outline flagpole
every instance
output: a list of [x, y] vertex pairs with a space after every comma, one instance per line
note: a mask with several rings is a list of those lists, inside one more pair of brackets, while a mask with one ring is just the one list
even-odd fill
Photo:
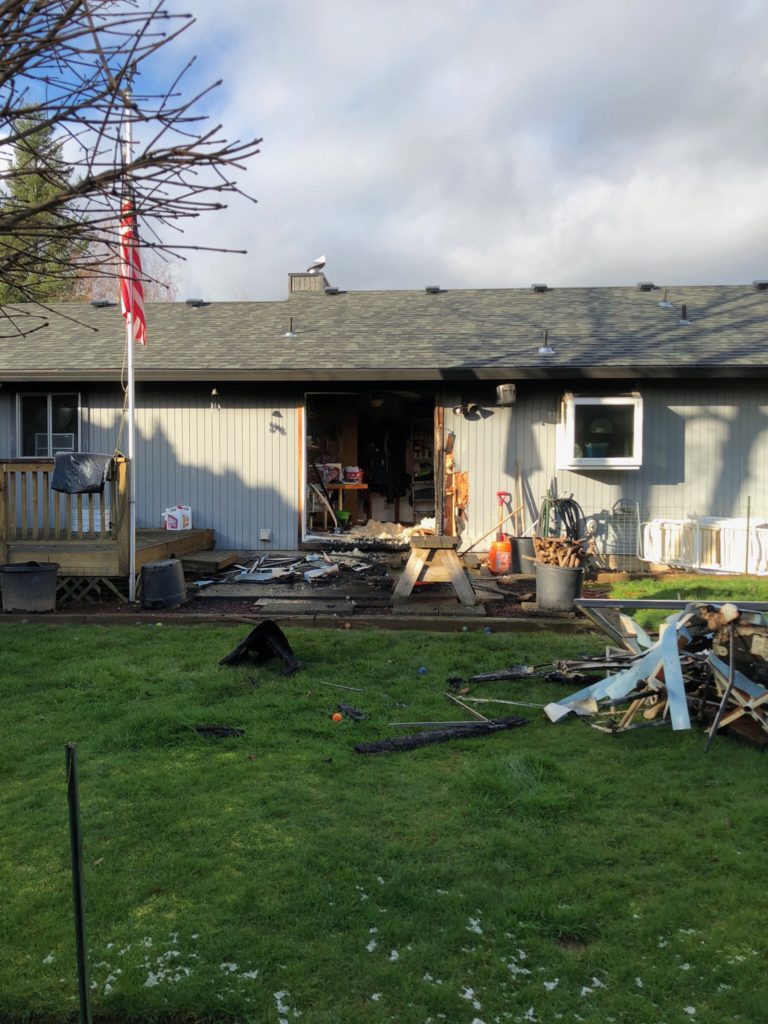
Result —
[[[134, 317], [131, 309], [126, 317], [127, 375], [127, 448], [129, 496], [129, 531], [128, 601], [135, 604], [136, 596], [136, 496], [135, 447], [135, 414]], [[132, 159], [132, 135], [130, 111], [133, 104], [129, 85], [124, 94], [125, 110], [123, 160], [124, 167], [129, 167]], [[134, 265], [132, 259], [121, 271], [128, 274], [128, 288], [133, 290]]]

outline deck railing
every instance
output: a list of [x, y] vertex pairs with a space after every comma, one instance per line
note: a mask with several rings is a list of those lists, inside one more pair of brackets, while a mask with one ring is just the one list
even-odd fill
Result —
[[21, 541], [64, 544], [92, 541], [113, 541], [117, 547], [128, 546], [128, 463], [124, 457], [114, 459], [114, 470], [101, 493], [71, 495], [52, 490], [50, 485], [54, 466], [54, 459], [21, 459], [0, 461], [0, 559], [7, 560], [8, 546]]

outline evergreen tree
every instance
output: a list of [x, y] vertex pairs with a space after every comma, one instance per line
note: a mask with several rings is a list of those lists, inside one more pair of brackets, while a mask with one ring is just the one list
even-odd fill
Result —
[[65, 301], [73, 297], [77, 283], [76, 255], [78, 251], [77, 234], [78, 218], [69, 206], [54, 205], [52, 209], [44, 208], [67, 189], [72, 172], [62, 157], [62, 145], [54, 138], [52, 126], [42, 123], [38, 115], [24, 115], [14, 122], [16, 138], [11, 165], [4, 174], [6, 191], [0, 198], [0, 212], [33, 211], [16, 233], [4, 236], [0, 241], [0, 261], [6, 271], [0, 284], [0, 304], [30, 301], [50, 302]]

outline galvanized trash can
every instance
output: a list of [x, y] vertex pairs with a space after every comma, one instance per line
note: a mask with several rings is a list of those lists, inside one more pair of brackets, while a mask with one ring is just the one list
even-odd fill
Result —
[[56, 609], [59, 563], [40, 563], [34, 562], [0, 565], [0, 590], [2, 594], [2, 609], [7, 612], [19, 611], [26, 612], [50, 612]]
[[141, 604], [144, 609], [159, 609], [176, 607], [187, 601], [187, 595], [182, 564], [178, 559], [166, 559], [145, 564], [141, 570]]
[[539, 609], [547, 611], [574, 611], [574, 600], [581, 595], [582, 591], [584, 572], [583, 568], [562, 567], [536, 563], [536, 602]]

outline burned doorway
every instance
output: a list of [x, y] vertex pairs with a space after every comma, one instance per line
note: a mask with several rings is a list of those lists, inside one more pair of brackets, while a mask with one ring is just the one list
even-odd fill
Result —
[[354, 536], [386, 533], [396, 537], [398, 527], [409, 528], [435, 518], [435, 393], [404, 390], [361, 392], [315, 392], [306, 394], [305, 493], [304, 540], [340, 532]]

